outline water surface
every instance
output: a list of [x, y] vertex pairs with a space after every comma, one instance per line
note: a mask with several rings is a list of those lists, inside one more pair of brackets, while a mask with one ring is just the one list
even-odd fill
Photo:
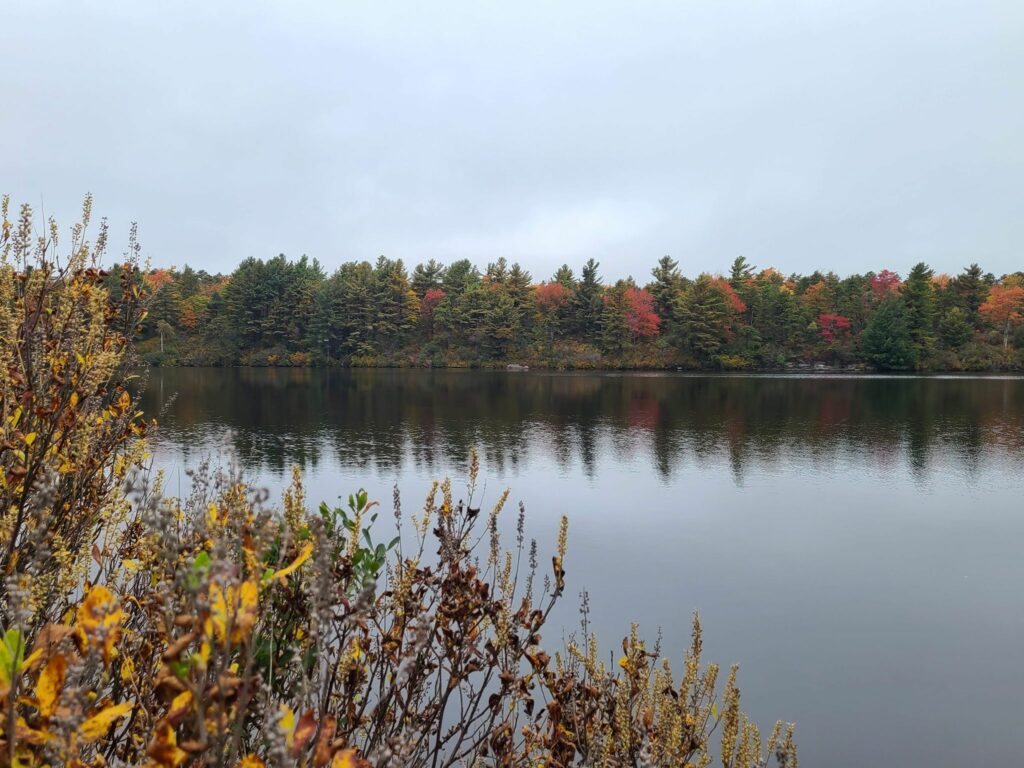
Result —
[[[777, 717], [796, 721], [804, 766], [945, 766], [1018, 764], [1024, 743], [1024, 521], [1020, 501], [1024, 463], [1024, 380], [1018, 378], [742, 376], [228, 369], [153, 370], [145, 394], [145, 408], [162, 422], [155, 453], [173, 491], [186, 482], [182, 471], [227, 441], [256, 482], [278, 491], [295, 463], [306, 470], [311, 498], [333, 500], [362, 486], [386, 503], [397, 483], [407, 509], [416, 509], [435, 476], [463, 480], [470, 448], [480, 450], [485, 507], [507, 486], [527, 507], [528, 531], [544, 545], [553, 540], [561, 513], [571, 515], [567, 600], [555, 620], [569, 631], [576, 621], [574, 594], [589, 590], [593, 622], [607, 648], [614, 647], [635, 620], [652, 639], [660, 626], [665, 651], [680, 661], [693, 609], [701, 612], [708, 656], [725, 664], [740, 661], [744, 708], [766, 727]], [[558, 629], [548, 631], [548, 645], [559, 642]]]

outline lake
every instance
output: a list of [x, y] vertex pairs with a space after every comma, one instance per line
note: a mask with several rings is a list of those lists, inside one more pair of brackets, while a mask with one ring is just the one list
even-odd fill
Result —
[[680, 668], [693, 610], [701, 611], [707, 659], [739, 664], [744, 709], [767, 730], [776, 717], [796, 721], [801, 763], [808, 766], [943, 766], [1019, 764], [1024, 738], [1024, 482], [1024, 379], [1008, 377], [703, 376], [663, 374], [576, 374], [457, 371], [254, 369], [156, 369], [149, 374], [143, 407], [162, 422], [153, 450], [171, 493], [188, 485], [183, 469], [229, 444], [253, 481], [278, 495], [295, 463], [306, 471], [310, 501], [334, 501], [363, 486], [388, 509], [396, 483], [407, 511], [419, 509], [432, 479], [448, 476], [462, 489], [471, 447], [479, 450], [485, 509], [508, 487], [527, 507], [527, 532], [549, 553], [562, 512], [571, 516], [566, 597], [545, 637], [550, 650], [576, 625], [579, 591], [589, 591], [593, 623], [605, 649], [614, 650], [634, 620], [652, 641], [660, 627], [665, 651]]

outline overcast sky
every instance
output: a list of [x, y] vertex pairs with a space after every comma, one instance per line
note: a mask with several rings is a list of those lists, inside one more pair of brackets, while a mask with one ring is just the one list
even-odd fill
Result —
[[3, 0], [0, 12], [0, 190], [69, 221], [86, 190], [114, 229], [116, 256], [130, 221], [138, 220], [143, 248], [153, 263], [228, 271], [246, 256], [310, 255], [332, 270], [343, 261], [387, 255], [411, 262], [467, 257], [482, 265], [504, 254], [544, 279], [560, 264], [598, 258], [605, 278], [646, 277], [657, 258], [670, 253], [688, 274], [724, 270], [736, 255], [789, 272], [828, 268], [844, 273], [889, 267], [904, 273], [919, 259], [950, 273], [975, 260], [997, 274], [1024, 268], [1024, 1], [758, 0], [419, 2], [193, 2]]

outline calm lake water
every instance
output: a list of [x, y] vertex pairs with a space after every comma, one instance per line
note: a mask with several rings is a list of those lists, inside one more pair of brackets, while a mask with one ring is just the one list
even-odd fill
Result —
[[333, 500], [363, 486], [387, 508], [396, 483], [407, 511], [419, 508], [432, 478], [450, 476], [462, 488], [470, 448], [480, 451], [485, 509], [507, 486], [526, 505], [528, 532], [549, 552], [563, 511], [570, 515], [567, 598], [546, 638], [551, 646], [576, 625], [576, 593], [589, 590], [593, 621], [605, 647], [612, 650], [636, 620], [651, 640], [661, 628], [665, 652], [681, 662], [693, 610], [701, 611], [707, 657], [725, 664], [739, 662], [744, 708], [767, 729], [776, 718], [796, 721], [803, 766], [931, 766], [1020, 765], [1024, 746], [1024, 380], [1016, 378], [792, 377], [232, 369], [153, 370], [144, 406], [162, 422], [155, 453], [171, 492], [187, 484], [183, 470], [227, 442], [255, 481], [278, 494], [294, 463], [306, 469], [311, 501]]

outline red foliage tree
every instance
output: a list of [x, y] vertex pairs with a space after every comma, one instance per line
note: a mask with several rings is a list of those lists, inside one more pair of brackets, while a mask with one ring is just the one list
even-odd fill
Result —
[[836, 314], [823, 313], [818, 316], [817, 323], [820, 334], [825, 341], [830, 344], [834, 343], [838, 337], [849, 332], [851, 325], [851, 320], [844, 316]]
[[882, 299], [891, 293], [897, 292], [902, 284], [902, 282], [898, 274], [887, 269], [883, 269], [870, 279], [871, 288], [876, 298]]
[[534, 298], [537, 303], [540, 310], [545, 313], [553, 311], [561, 307], [566, 303], [568, 294], [565, 286], [557, 282], [551, 282], [547, 283], [542, 283], [535, 288], [534, 293]]
[[730, 311], [736, 314], [740, 314], [746, 311], [747, 306], [737, 294], [729, 282], [723, 278], [716, 278], [714, 282], [716, 286], [724, 295], [727, 301]]
[[653, 337], [657, 335], [661, 320], [654, 310], [654, 297], [645, 289], [638, 289], [630, 286], [626, 291], [626, 321], [632, 336], [634, 340]]
[[424, 295], [420, 307], [422, 319], [428, 326], [432, 324], [434, 312], [437, 306], [445, 297], [445, 292], [438, 288], [428, 288]]

